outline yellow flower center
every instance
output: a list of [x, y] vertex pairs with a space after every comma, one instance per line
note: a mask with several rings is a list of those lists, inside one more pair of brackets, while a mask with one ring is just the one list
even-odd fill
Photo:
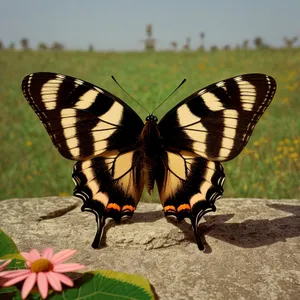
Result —
[[52, 271], [53, 267], [52, 263], [47, 259], [42, 258], [35, 261], [31, 264], [31, 268], [30, 268], [32, 272], [38, 273], [39, 272], [43, 272]]

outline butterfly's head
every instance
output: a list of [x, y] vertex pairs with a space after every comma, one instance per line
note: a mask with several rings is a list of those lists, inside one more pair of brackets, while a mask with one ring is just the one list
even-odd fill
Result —
[[158, 122], [158, 118], [155, 116], [151, 114], [149, 114], [146, 118], [146, 122], [149, 121], [157, 123]]

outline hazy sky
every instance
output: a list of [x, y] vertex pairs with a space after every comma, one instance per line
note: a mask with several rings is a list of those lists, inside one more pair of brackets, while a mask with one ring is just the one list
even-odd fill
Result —
[[98, 50], [119, 50], [144, 49], [142, 40], [146, 37], [145, 25], [149, 23], [153, 24], [153, 34], [157, 41], [157, 49], [170, 49], [170, 41], [177, 41], [179, 46], [183, 46], [187, 37], [191, 37], [191, 48], [197, 48], [200, 43], [199, 33], [203, 31], [206, 33], [205, 46], [217, 45], [221, 46], [227, 44], [234, 45], [240, 43], [245, 39], [253, 40], [255, 36], [261, 35], [266, 42], [274, 46], [279, 46], [283, 44], [283, 36], [300, 36], [300, 0], [175, 0], [53, 0], [0, 0], [0, 39], [6, 46], [11, 42], [15, 42], [19, 47], [19, 41], [23, 36], [29, 39], [31, 47], [35, 47], [40, 42], [52, 43], [54, 41], [62, 42], [67, 48], [86, 49], [90, 43]]

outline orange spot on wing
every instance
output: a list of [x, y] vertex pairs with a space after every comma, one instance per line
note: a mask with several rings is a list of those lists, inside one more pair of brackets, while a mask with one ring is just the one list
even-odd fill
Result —
[[176, 210], [175, 206], [169, 205], [168, 205], [164, 207], [164, 211], [166, 212], [170, 211], [174, 212], [172, 211], [176, 212]]
[[177, 209], [178, 212], [182, 210], [191, 210], [191, 208], [189, 204], [184, 204], [180, 205]]
[[119, 205], [115, 203], [109, 203], [106, 208], [107, 210], [112, 209], [114, 209], [120, 211], [121, 209]]
[[128, 210], [132, 212], [132, 211], [136, 210], [134, 209], [136, 208], [130, 205], [125, 205], [122, 207], [122, 211]]

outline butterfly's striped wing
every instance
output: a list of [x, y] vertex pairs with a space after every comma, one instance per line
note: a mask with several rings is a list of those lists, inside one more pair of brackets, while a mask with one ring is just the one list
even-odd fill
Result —
[[175, 216], [179, 221], [187, 217], [191, 219], [199, 249], [202, 250], [204, 249], [198, 230], [198, 226], [201, 218], [204, 214], [211, 211], [215, 211], [214, 203], [223, 193], [223, 185], [225, 180], [225, 176], [223, 168], [220, 162], [209, 161], [191, 152], [182, 151], [177, 153], [166, 151], [157, 169], [156, 176], [156, 181], [160, 197], [164, 210], [166, 216]]
[[191, 218], [199, 248], [203, 248], [198, 231], [198, 225], [201, 217], [207, 212], [215, 209], [214, 202], [222, 195], [225, 176], [221, 162], [231, 160], [239, 154], [247, 143], [256, 124], [272, 100], [276, 90], [276, 82], [272, 77], [262, 74], [246, 74], [218, 82], [196, 92], [181, 102], [165, 115], [158, 125], [166, 152], [163, 162], [157, 173], [164, 176], [157, 175], [157, 184], [164, 209], [166, 215], [173, 215], [180, 219], [183, 215]]
[[73, 176], [75, 184], [74, 195], [82, 199], [84, 203], [82, 210], [92, 211], [96, 216], [98, 228], [93, 247], [99, 247], [102, 231], [106, 218], [110, 217], [118, 221], [123, 217], [132, 215], [140, 198], [143, 188], [142, 156], [137, 146], [140, 134], [144, 126], [143, 122], [137, 114], [121, 100], [103, 89], [82, 80], [61, 74], [49, 73], [33, 73], [24, 78], [22, 84], [23, 93], [29, 103], [42, 122], [57, 149], [65, 158], [79, 161], [74, 165]]
[[68, 159], [77, 160], [85, 160], [97, 156], [106, 151], [111, 150], [117, 150], [130, 149], [136, 142], [141, 132], [144, 125], [140, 117], [128, 106], [118, 98], [105, 90], [82, 80], [61, 74], [40, 72], [28, 75], [23, 79], [22, 86], [22, 90], [25, 97], [43, 124], [52, 140], [53, 143], [62, 156]]
[[243, 149], [247, 143], [256, 124], [272, 100], [276, 90], [276, 82], [272, 77], [262, 74], [246, 74], [227, 79], [211, 85], [194, 93], [176, 106], [163, 117], [159, 124], [159, 129], [164, 141], [165, 147], [178, 151], [185, 150], [190, 151], [204, 158], [214, 161], [227, 161], [232, 159], [238, 155]]
[[92, 158], [91, 160], [77, 162], [74, 166], [72, 176], [76, 186], [73, 194], [83, 200], [84, 204], [81, 211], [90, 211], [95, 214], [98, 228], [92, 247], [97, 249], [100, 245], [102, 232], [106, 218], [110, 217], [119, 222], [121, 218], [130, 218], [133, 214], [136, 207], [140, 199], [144, 185], [143, 162], [143, 153], [139, 150], [122, 153], [115, 151], [108, 151], [104, 153], [99, 157]]

